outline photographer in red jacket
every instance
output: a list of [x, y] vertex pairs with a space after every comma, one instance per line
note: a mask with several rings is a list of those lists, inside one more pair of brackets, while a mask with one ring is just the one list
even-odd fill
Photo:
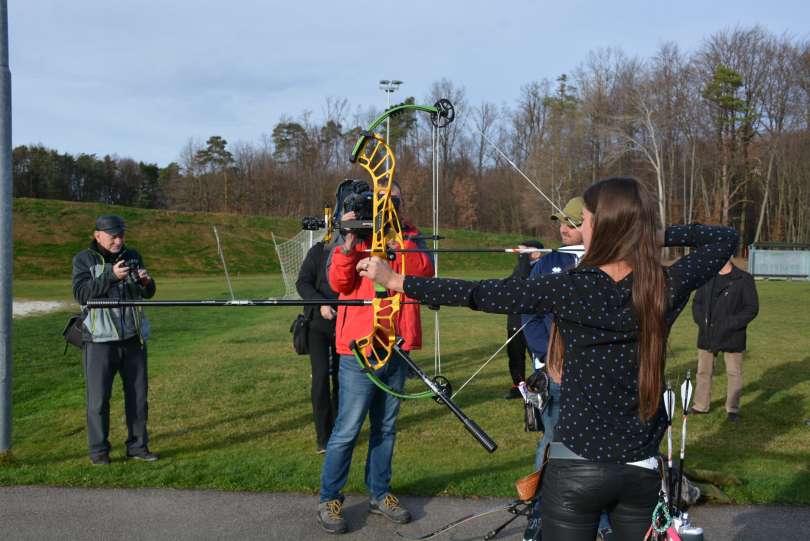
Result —
[[[349, 347], [350, 342], [368, 335], [373, 327], [373, 306], [354, 307], [338, 306], [336, 329], [336, 350], [340, 354], [338, 415], [328, 443], [322, 473], [318, 522], [328, 533], [345, 533], [348, 528], [342, 513], [343, 496], [340, 492], [347, 480], [353, 452], [360, 431], [367, 414], [370, 419], [368, 451], [365, 467], [365, 482], [371, 498], [368, 511], [382, 515], [396, 523], [403, 524], [410, 521], [411, 515], [390, 492], [391, 468], [400, 400], [376, 387], [365, 374]], [[329, 269], [329, 284], [341, 299], [373, 299], [375, 295], [374, 283], [358, 274], [356, 266], [361, 259], [367, 258], [370, 241], [349, 231], [333, 253]], [[394, 317], [396, 334], [404, 339], [403, 350], [408, 351], [421, 348], [420, 305], [404, 303]], [[426, 253], [397, 254], [388, 264], [400, 273], [404, 262], [406, 273], [429, 277], [434, 273], [431, 260]], [[402, 392], [408, 366], [395, 353], [374, 375], [396, 391]], [[398, 209], [404, 236], [411, 237], [419, 234], [418, 229], [408, 223], [402, 211], [400, 186], [394, 182], [391, 188], [391, 196]], [[342, 222], [364, 218], [369, 209], [357, 211], [352, 207], [346, 207]], [[412, 240], [406, 240], [404, 248], [413, 249], [419, 246]], [[369, 199], [368, 191], [359, 195]], [[403, 294], [402, 301], [410, 300]]]

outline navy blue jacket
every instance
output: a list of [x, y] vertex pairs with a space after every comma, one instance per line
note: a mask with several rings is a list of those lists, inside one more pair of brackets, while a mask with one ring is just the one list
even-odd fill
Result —
[[[547, 352], [552, 318], [550, 312], [543, 315], [535, 314], [526, 314], [521, 316], [524, 324], [523, 333], [529, 350], [535, 358], [544, 359]], [[532, 268], [529, 277], [533, 278], [541, 275], [561, 273], [574, 267], [577, 262], [577, 257], [573, 254], [554, 251], [543, 256]]]

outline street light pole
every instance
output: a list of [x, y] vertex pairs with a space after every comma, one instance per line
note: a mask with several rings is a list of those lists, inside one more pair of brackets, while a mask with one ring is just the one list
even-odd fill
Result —
[[11, 128], [11, 75], [9, 66], [8, 19], [7, 0], [0, 0], [0, 459], [10, 453], [12, 436], [11, 394], [12, 370], [12, 274], [13, 264], [12, 247], [13, 243], [12, 221]]
[[[386, 93], [386, 110], [390, 108], [391, 94], [396, 91], [403, 82], [400, 80], [379, 80], [379, 88]], [[386, 120], [386, 144], [389, 144], [390, 140], [390, 116]]]

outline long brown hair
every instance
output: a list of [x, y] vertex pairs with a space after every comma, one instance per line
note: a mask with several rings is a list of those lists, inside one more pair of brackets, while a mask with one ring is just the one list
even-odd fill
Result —
[[[586, 208], [593, 214], [590, 245], [578, 266], [585, 267], [597, 267], [622, 260], [632, 268], [632, 301], [639, 326], [638, 337], [638, 362], [639, 414], [642, 420], [648, 420], [654, 415], [660, 405], [665, 359], [666, 326], [665, 315], [667, 301], [665, 277], [657, 238], [660, 225], [655, 202], [650, 193], [634, 178], [613, 177], [598, 182], [589, 187], [583, 195]], [[549, 369], [552, 374], [561, 374], [563, 353], [562, 340], [558, 329], [554, 324], [549, 343]]]

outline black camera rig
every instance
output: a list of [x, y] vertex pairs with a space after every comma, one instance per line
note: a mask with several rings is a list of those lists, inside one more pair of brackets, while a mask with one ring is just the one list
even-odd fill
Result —
[[[367, 181], [347, 179], [339, 187], [336, 199], [338, 211], [333, 213], [330, 207], [325, 208], [323, 217], [309, 216], [302, 218], [302, 229], [307, 230], [314, 230], [325, 229], [327, 233], [326, 240], [331, 240], [332, 231], [337, 230], [344, 234], [350, 232], [360, 237], [370, 237], [373, 227], [374, 195]], [[338, 223], [336, 221], [348, 212], [353, 212], [357, 217], [353, 220], [343, 220]]]

